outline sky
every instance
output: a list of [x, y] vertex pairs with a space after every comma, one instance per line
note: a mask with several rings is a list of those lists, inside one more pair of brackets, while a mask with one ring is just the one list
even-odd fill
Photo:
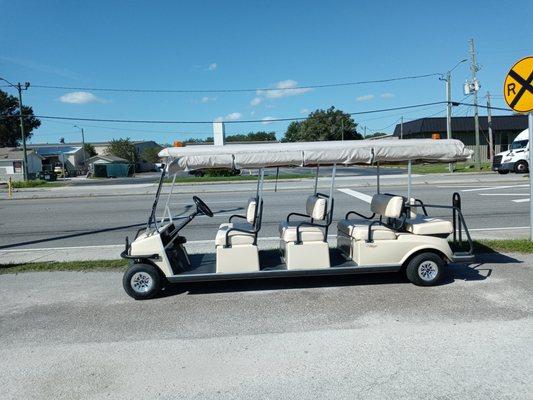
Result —
[[[474, 38], [479, 66], [480, 103], [484, 103], [487, 90], [493, 95], [493, 105], [503, 108], [502, 87], [507, 70], [520, 58], [533, 54], [532, 2], [517, 0], [512, 2], [496, 1], [378, 1], [186, 1], [16, 1], [0, 0], [0, 76], [12, 82], [30, 82], [32, 86], [24, 94], [24, 103], [32, 106], [36, 115], [80, 118], [180, 121], [206, 121], [200, 124], [159, 124], [74, 121], [42, 119], [42, 124], [31, 139], [33, 143], [57, 143], [62, 136], [68, 142], [80, 141], [80, 135], [74, 124], [84, 128], [87, 143], [123, 137], [167, 143], [192, 137], [201, 138], [212, 136], [212, 120], [259, 122], [226, 124], [226, 135], [260, 130], [273, 131], [281, 138], [289, 122], [270, 122], [271, 119], [301, 117], [316, 109], [333, 106], [346, 112], [358, 112], [445, 101], [445, 84], [435, 76], [419, 79], [328, 88], [290, 90], [301, 86], [372, 80], [446, 72], [468, 56], [468, 40]], [[401, 117], [406, 121], [426, 116], [445, 116], [445, 104], [418, 108], [353, 116], [361, 131], [366, 127], [368, 134], [378, 131], [391, 133]], [[289, 90], [222, 93], [146, 93], [97, 91], [93, 88], [190, 90], [278, 88]], [[471, 75], [467, 61], [452, 72], [452, 98], [457, 101], [464, 99], [463, 84]], [[454, 107], [454, 116], [473, 115], [471, 106]], [[38, 85], [86, 88], [91, 90], [37, 88]], [[0, 87], [10, 93], [17, 94], [12, 88]]]

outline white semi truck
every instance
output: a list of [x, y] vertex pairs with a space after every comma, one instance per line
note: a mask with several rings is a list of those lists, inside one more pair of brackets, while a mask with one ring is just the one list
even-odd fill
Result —
[[529, 173], [529, 167], [528, 163], [529, 157], [529, 132], [527, 128], [519, 134], [513, 141], [509, 150], [496, 154], [493, 159], [492, 169], [501, 174], [506, 174], [510, 172], [521, 173]]

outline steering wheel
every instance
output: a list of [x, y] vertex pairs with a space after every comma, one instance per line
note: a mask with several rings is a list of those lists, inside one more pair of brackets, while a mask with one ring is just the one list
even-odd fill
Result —
[[209, 217], [213, 217], [213, 213], [209, 207], [205, 204], [205, 202], [198, 197], [197, 196], [193, 196], [193, 200], [195, 203], [197, 207], [197, 210], [202, 213]]

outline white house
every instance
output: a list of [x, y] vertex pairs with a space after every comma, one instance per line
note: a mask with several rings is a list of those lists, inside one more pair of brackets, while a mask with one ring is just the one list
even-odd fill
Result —
[[[11, 177], [14, 181], [19, 181], [23, 180], [23, 158], [24, 160], [23, 152], [20, 148], [8, 147], [0, 148], [0, 181], [5, 182]], [[36, 174], [42, 170], [42, 157], [37, 154], [34, 150], [27, 150], [28, 170], [28, 176], [32, 179]]]

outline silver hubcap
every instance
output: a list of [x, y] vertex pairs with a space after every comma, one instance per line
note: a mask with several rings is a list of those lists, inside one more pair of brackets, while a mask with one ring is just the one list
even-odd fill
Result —
[[154, 284], [152, 277], [148, 273], [142, 272], [137, 272], [132, 276], [131, 281], [131, 286], [134, 291], [138, 293], [145, 293], [151, 290]]
[[429, 261], [425, 261], [420, 264], [418, 269], [418, 273], [421, 279], [425, 281], [431, 281], [435, 279], [438, 273], [438, 267], [436, 263], [428, 260]]
[[521, 163], [519, 165], [518, 163], [517, 170], [520, 172], [525, 172], [526, 168], [525, 164]]

